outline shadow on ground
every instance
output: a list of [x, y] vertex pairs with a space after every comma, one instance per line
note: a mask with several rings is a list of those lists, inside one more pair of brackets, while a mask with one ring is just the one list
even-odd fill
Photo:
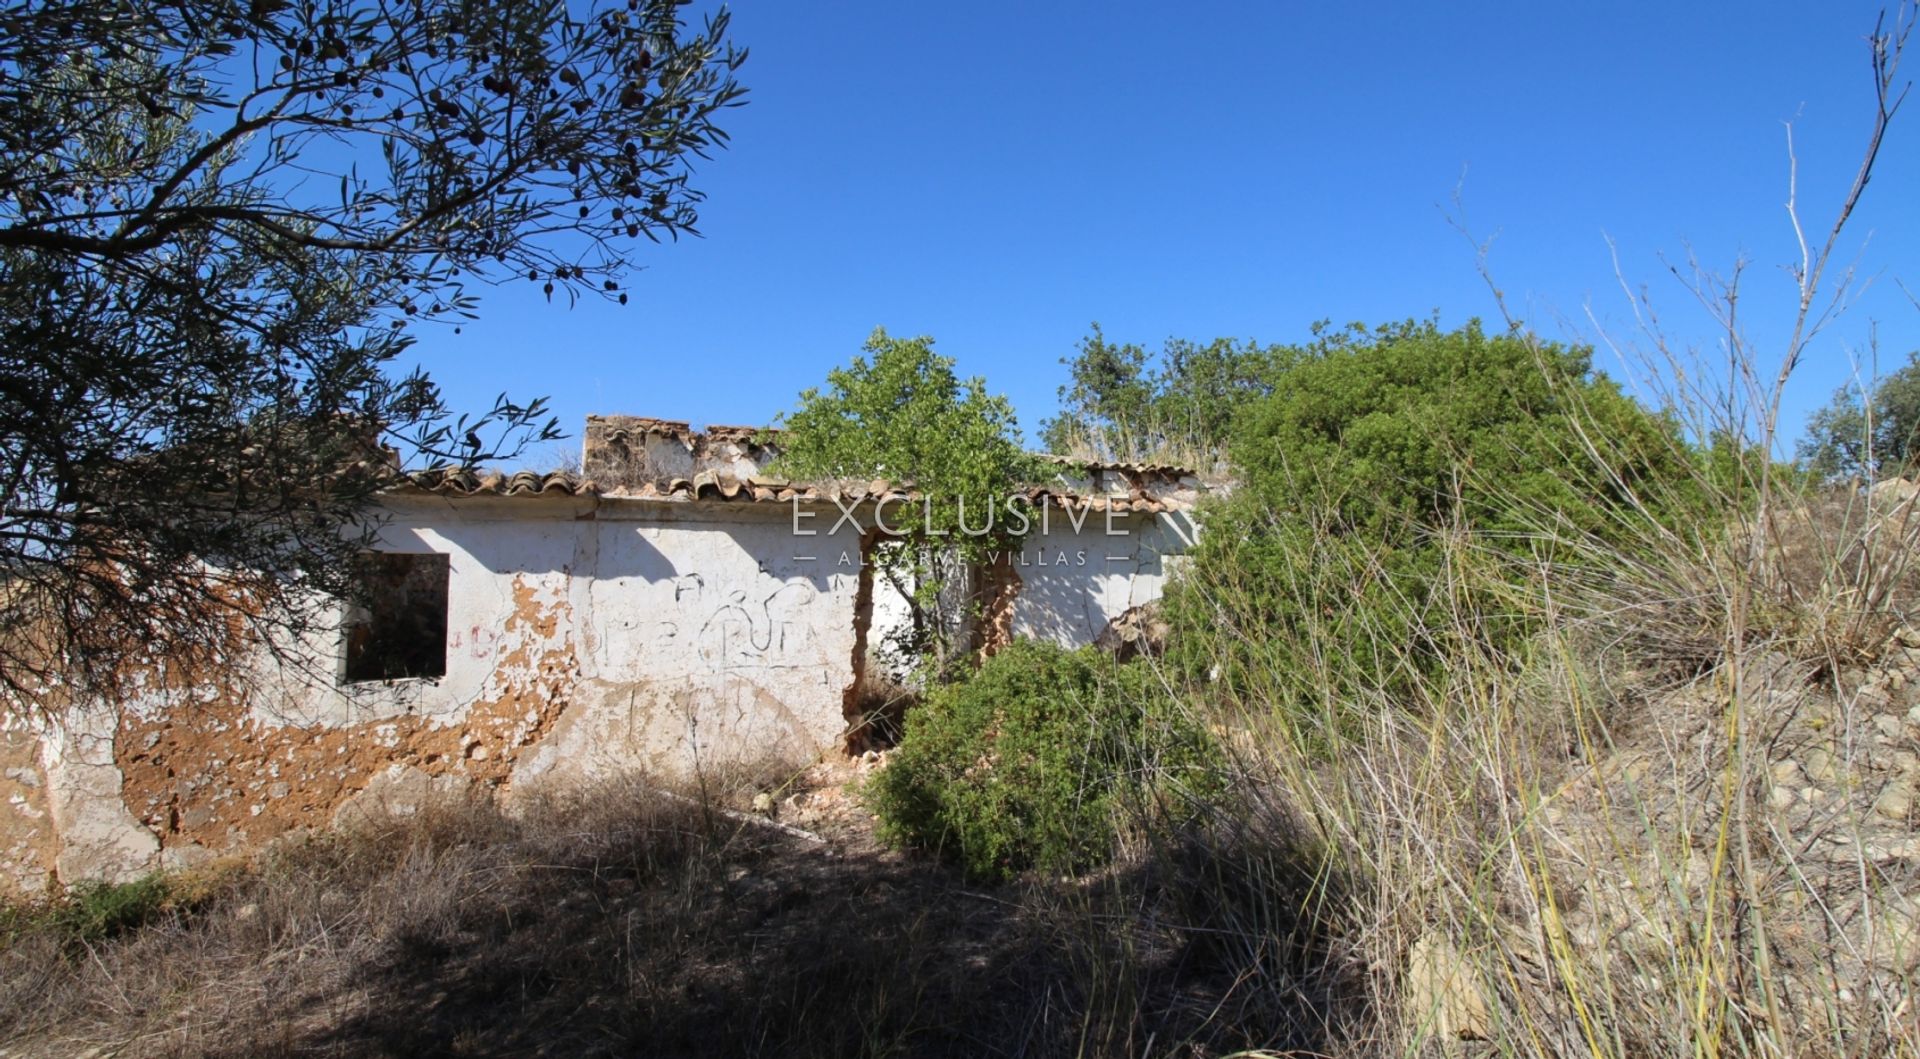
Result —
[[201, 909], [51, 967], [28, 967], [17, 951], [0, 969], [61, 999], [1, 1007], [0, 1031], [20, 1042], [14, 1054], [405, 1056], [810, 1056], [1219, 1055], [1244, 1047], [1327, 1052], [1341, 1003], [1310, 965], [1325, 956], [1281, 943], [1293, 926], [1253, 945], [1232, 941], [1176, 877], [1195, 871], [1219, 875], [1214, 852], [1195, 847], [1186, 866], [1146, 868], [1092, 882], [1057, 880], [991, 888], [973, 886], [937, 863], [880, 849], [861, 822], [809, 837], [695, 807], [637, 800], [623, 807], [560, 805], [510, 820], [482, 806], [287, 850]]

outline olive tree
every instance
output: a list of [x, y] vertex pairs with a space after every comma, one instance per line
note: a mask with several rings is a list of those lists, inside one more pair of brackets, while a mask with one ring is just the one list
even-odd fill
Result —
[[619, 0], [594, 6], [549, 0], [8, 0], [0, 5], [0, 473], [6, 476], [0, 527], [0, 684], [16, 701], [45, 702], [50, 687], [111, 683], [138, 656], [215, 662], [236, 627], [269, 623], [299, 631], [311, 620], [307, 591], [348, 592], [353, 559], [374, 531], [370, 502], [405, 459], [478, 463], [558, 433], [541, 402], [499, 399], [491, 409], [456, 415], [427, 376], [395, 367], [420, 326], [457, 327], [474, 318], [481, 284], [530, 283], [567, 302], [586, 296], [624, 304], [636, 246], [695, 232], [700, 194], [690, 184], [691, 163], [726, 141], [716, 117], [742, 99], [724, 13], [690, 26], [673, 0]]

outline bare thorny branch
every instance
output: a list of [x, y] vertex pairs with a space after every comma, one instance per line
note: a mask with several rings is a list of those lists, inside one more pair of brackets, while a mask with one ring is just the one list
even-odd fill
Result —
[[[1847, 305], [1851, 271], [1829, 286], [1833, 258], [1870, 182], [1886, 136], [1911, 87], [1899, 79], [1899, 67], [1920, 12], [1920, 4], [1905, 0], [1890, 16], [1884, 11], [1868, 41], [1874, 90], [1873, 119], [1858, 168], [1834, 218], [1817, 245], [1808, 235], [1799, 204], [1798, 165], [1791, 122], [1787, 125], [1788, 192], [1785, 206], [1799, 256], [1789, 271], [1795, 282], [1794, 322], [1770, 381], [1757, 375], [1759, 360], [1742, 327], [1742, 279], [1746, 263], [1740, 260], [1725, 277], [1710, 271], [1689, 250], [1685, 272], [1669, 263], [1668, 269], [1715, 321], [1729, 374], [1717, 396], [1704, 379], [1688, 377], [1687, 362], [1662, 332], [1649, 295], [1627, 284], [1615, 254], [1615, 273], [1633, 308], [1636, 325], [1666, 360], [1665, 381], [1678, 389], [1681, 405], [1703, 412], [1699, 441], [1712, 443], [1716, 432], [1755, 454], [1739, 461], [1745, 472], [1721, 487], [1732, 490], [1726, 512], [1742, 524], [1730, 540], [1729, 570], [1717, 596], [1722, 602], [1719, 681], [1725, 704], [1722, 735], [1727, 763], [1718, 780], [1713, 881], [1705, 908], [1708, 918], [1697, 942], [1698, 972], [1692, 1018], [1708, 1048], [1731, 1032], [1777, 1048], [1773, 1033], [1785, 1025], [1765, 916], [1760, 914], [1763, 870], [1756, 847], [1767, 840], [1752, 810], [1754, 776], [1752, 771], [1749, 669], [1755, 641], [1756, 597], [1770, 554], [1778, 549], [1773, 508], [1779, 487], [1773, 457], [1782, 397], [1814, 340]], [[1475, 245], [1477, 265], [1510, 329], [1522, 330], [1486, 266], [1489, 242], [1474, 241], [1460, 212], [1453, 225]], [[1729, 966], [1712, 948], [1723, 933], [1737, 955]], [[1723, 1010], [1710, 994], [1731, 988], [1734, 1007]]]
[[[1801, 260], [1794, 274], [1799, 291], [1798, 310], [1783, 360], [1770, 395], [1764, 428], [1770, 436], [1777, 427], [1778, 406], [1787, 382], [1799, 363], [1807, 343], [1829, 317], [1826, 311], [1816, 316], [1813, 309], [1823, 276], [1845, 227], [1864, 194], [1889, 127], [1911, 89], [1911, 81], [1896, 86], [1899, 65], [1920, 12], [1909, 2], [1896, 12], [1893, 26], [1888, 28], [1884, 11], [1869, 39], [1875, 95], [1874, 119], [1860, 166], [1818, 253], [1811, 252], [1800, 217], [1797, 200], [1798, 162], [1794, 156], [1791, 122], [1786, 127], [1789, 162], [1789, 190], [1786, 208], [1795, 233]], [[1845, 283], [1835, 293], [1836, 301], [1845, 290]]]

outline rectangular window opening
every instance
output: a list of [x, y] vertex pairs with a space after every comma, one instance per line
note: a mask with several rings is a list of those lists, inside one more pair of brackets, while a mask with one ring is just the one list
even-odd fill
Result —
[[445, 675], [448, 616], [449, 559], [445, 554], [365, 553], [358, 570], [360, 602], [347, 624], [345, 678], [348, 683], [413, 678], [437, 678]]

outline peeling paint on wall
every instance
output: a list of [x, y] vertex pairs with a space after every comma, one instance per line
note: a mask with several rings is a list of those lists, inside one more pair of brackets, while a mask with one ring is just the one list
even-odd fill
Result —
[[577, 671], [571, 639], [564, 634], [571, 620], [566, 600], [544, 600], [523, 575], [509, 579], [513, 609], [493, 641], [499, 648], [486, 694], [452, 718], [414, 713], [341, 725], [277, 723], [254, 708], [249, 688], [224, 689], [212, 700], [180, 704], [161, 712], [123, 712], [114, 748], [126, 807], [157, 840], [166, 865], [189, 863], [215, 853], [251, 846], [290, 830], [330, 823], [344, 803], [391, 767], [413, 769], [428, 777], [457, 776], [469, 783], [496, 787], [508, 783], [517, 760], [550, 731], [568, 703]]
[[[0, 886], [19, 890], [185, 865], [364, 812], [409, 812], [437, 794], [466, 790], [498, 795], [637, 769], [672, 778], [776, 757], [795, 764], [856, 749], [870, 653], [906, 611], [872, 575], [870, 525], [834, 526], [843, 500], [745, 501], [540, 487], [524, 496], [464, 485], [460, 494], [425, 488], [391, 495], [379, 549], [446, 557], [445, 673], [398, 680], [348, 680], [341, 623], [270, 651], [243, 644], [219, 686], [178, 687], [158, 676], [131, 702], [66, 707], [41, 726], [0, 728]], [[1076, 522], [1061, 518], [986, 570], [983, 651], [1016, 635], [1087, 644], [1118, 615], [1161, 594], [1167, 558], [1183, 549], [1152, 513], [1106, 513]], [[668, 464], [683, 457], [734, 462], [748, 474], [763, 450], [745, 429], [689, 439], [682, 424], [605, 420], [600, 429], [622, 428], [622, 466]]]

